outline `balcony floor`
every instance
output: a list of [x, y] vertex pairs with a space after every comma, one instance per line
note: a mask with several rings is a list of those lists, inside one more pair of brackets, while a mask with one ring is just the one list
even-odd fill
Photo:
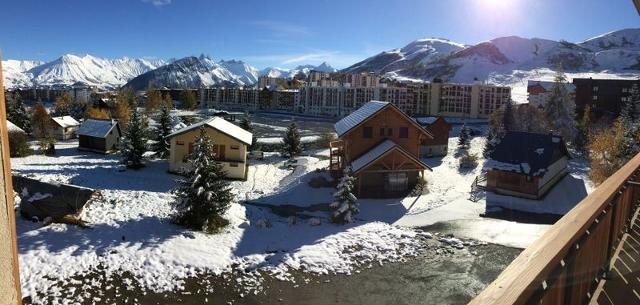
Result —
[[624, 234], [618, 247], [612, 259], [612, 264], [611, 269], [606, 279], [600, 282], [594, 294], [594, 297], [589, 304], [606, 305], [618, 305], [622, 304], [627, 305], [636, 304], [640, 304], [640, 209], [637, 209], [635, 214], [632, 219], [632, 225], [629, 231]]

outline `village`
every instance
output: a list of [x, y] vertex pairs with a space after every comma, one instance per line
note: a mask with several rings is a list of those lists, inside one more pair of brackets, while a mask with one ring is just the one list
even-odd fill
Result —
[[[528, 246], [593, 190], [606, 171], [594, 171], [591, 159], [582, 151], [590, 145], [611, 145], [596, 137], [595, 126], [607, 126], [611, 112], [589, 110], [590, 104], [580, 104], [576, 91], [559, 72], [554, 82], [529, 82], [530, 105], [505, 101], [483, 119], [445, 116], [410, 116], [393, 102], [370, 100], [338, 120], [280, 112], [243, 112], [199, 106], [191, 93], [168, 93], [160, 89], [143, 92], [119, 91], [113, 100], [101, 100], [81, 110], [70, 94], [62, 94], [51, 105], [36, 104], [29, 120], [18, 94], [8, 96], [7, 110], [17, 218], [17, 235], [26, 303], [105, 303], [124, 298], [154, 300], [155, 295], [181, 301], [194, 284], [204, 292], [191, 296], [192, 302], [232, 303], [241, 299], [282, 294], [283, 300], [300, 291], [283, 294], [280, 282], [295, 286], [340, 282], [336, 275], [371, 276], [386, 264], [431, 263], [438, 260], [479, 264], [498, 273], [500, 266], [488, 266], [484, 258], [501, 253], [507, 258]], [[474, 282], [472, 290], [458, 290], [432, 297], [466, 302], [487, 285], [486, 279], [464, 274], [465, 280]], [[610, 97], [623, 118], [633, 115], [624, 102], [638, 99], [637, 81], [614, 82], [625, 85], [626, 98]], [[571, 126], [574, 114], [564, 112], [563, 103], [579, 104], [583, 118]], [[604, 138], [618, 131], [599, 127]], [[548, 125], [541, 124], [544, 116], [556, 116]]]

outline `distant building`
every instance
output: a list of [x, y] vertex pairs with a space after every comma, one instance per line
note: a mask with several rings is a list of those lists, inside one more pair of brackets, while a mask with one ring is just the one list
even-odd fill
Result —
[[447, 122], [443, 117], [425, 117], [421, 118], [416, 118], [416, 122], [425, 128], [434, 138], [425, 138], [420, 144], [420, 157], [433, 157], [446, 156], [448, 152], [449, 134], [452, 129], [452, 125]]
[[86, 119], [80, 126], [78, 130], [79, 145], [77, 149], [102, 153], [108, 153], [117, 151], [120, 143], [120, 138], [122, 135], [118, 121], [113, 120]]
[[363, 72], [361, 73], [350, 73], [346, 74], [345, 81], [345, 87], [351, 87], [355, 88], [360, 87], [376, 87], [380, 85], [380, 77], [378, 74], [371, 72]]
[[620, 112], [621, 104], [626, 101], [630, 100], [630, 96], [631, 90], [634, 84], [640, 86], [640, 80], [634, 79], [604, 79], [582, 78], [574, 78], [573, 83], [576, 87], [576, 92], [575, 99], [577, 112], [582, 112], [588, 104], [591, 108], [592, 113], [598, 117], [606, 116], [614, 118], [618, 116]]
[[[527, 88], [528, 96], [528, 101], [530, 105], [538, 107], [543, 107], [550, 96], [555, 82], [547, 81], [529, 80]], [[564, 86], [568, 93], [571, 98], [575, 100], [575, 85], [567, 82]]]
[[541, 199], [558, 182], [568, 173], [568, 161], [570, 157], [563, 138], [547, 134], [539, 134], [523, 132], [508, 132], [491, 154], [485, 166], [488, 167], [486, 189], [495, 193], [532, 199]]
[[252, 144], [252, 134], [234, 124], [219, 117], [214, 117], [180, 129], [166, 137], [170, 142], [169, 172], [179, 173], [187, 170], [189, 165], [186, 158], [193, 150], [196, 139], [200, 133], [200, 127], [204, 126], [208, 135], [215, 139], [213, 147], [216, 157], [218, 163], [222, 164], [228, 178], [237, 179], [246, 179], [248, 167], [247, 160], [247, 154], [248, 146]]
[[413, 188], [425, 171], [431, 169], [419, 159], [420, 144], [425, 138], [434, 138], [429, 132], [391, 103], [378, 101], [370, 101], [349, 115], [337, 122], [334, 126], [339, 139], [330, 144], [330, 168], [333, 175], [340, 175], [345, 167], [350, 167], [357, 180], [356, 192], [362, 197], [380, 197], [404, 195]]
[[266, 76], [259, 76], [257, 84], [257, 88], [260, 89], [267, 87], [278, 86], [278, 83], [283, 82], [285, 82], [285, 79]]
[[57, 140], [66, 140], [76, 138], [78, 129], [81, 124], [71, 116], [62, 116], [60, 117], [52, 117], [53, 124], [54, 128], [54, 134]]

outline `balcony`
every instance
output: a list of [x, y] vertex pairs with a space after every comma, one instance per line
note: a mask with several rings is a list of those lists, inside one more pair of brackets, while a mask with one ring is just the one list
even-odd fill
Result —
[[640, 199], [640, 153], [613, 175], [549, 229], [546, 233], [525, 250], [483, 291], [468, 304], [640, 304], [640, 224], [638, 204]]

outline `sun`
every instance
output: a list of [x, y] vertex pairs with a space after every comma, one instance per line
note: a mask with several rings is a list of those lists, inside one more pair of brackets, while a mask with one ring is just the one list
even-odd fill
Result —
[[479, 5], [482, 9], [486, 10], [499, 11], [503, 11], [507, 10], [514, 9], [517, 5], [518, 0], [475, 0], [478, 6]]

